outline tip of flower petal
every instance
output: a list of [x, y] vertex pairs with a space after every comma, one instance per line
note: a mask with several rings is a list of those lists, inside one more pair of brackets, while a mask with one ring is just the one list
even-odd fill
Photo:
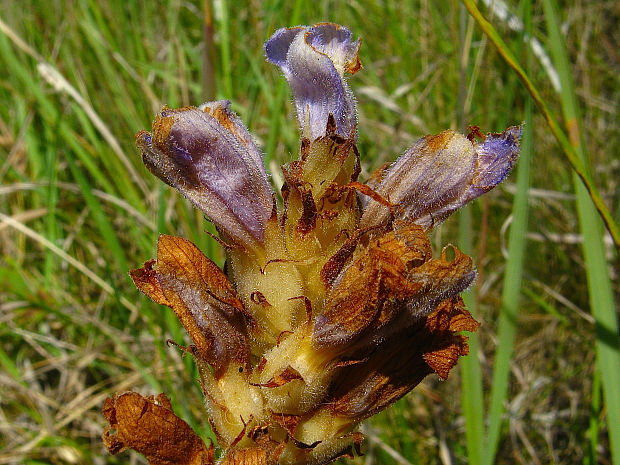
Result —
[[486, 139], [482, 142], [475, 145], [475, 151], [478, 157], [478, 166], [477, 175], [474, 181], [474, 187], [478, 190], [485, 192], [491, 189], [504, 180], [511, 170], [518, 157], [520, 150], [520, 141], [522, 134], [522, 125], [520, 126], [513, 126], [500, 133], [493, 133], [487, 134]]
[[299, 32], [305, 29], [304, 25], [299, 27], [283, 28], [277, 30], [265, 44], [264, 48], [267, 61], [281, 67], [286, 65], [286, 59], [290, 45]]
[[319, 23], [308, 29], [305, 33], [305, 42], [313, 48], [316, 52], [324, 55], [331, 59], [340, 74], [347, 72], [353, 75], [363, 67], [358, 55], [361, 44], [360, 40], [352, 42], [352, 35], [351, 31], [344, 27], [333, 23]]

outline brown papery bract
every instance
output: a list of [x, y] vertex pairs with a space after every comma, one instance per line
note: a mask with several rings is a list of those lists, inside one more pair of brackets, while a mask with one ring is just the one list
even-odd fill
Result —
[[444, 301], [428, 316], [418, 320], [412, 325], [398, 332], [374, 349], [368, 363], [351, 365], [342, 369], [331, 385], [331, 399], [329, 408], [334, 415], [357, 418], [366, 418], [375, 414], [384, 409], [406, 394], [429, 374], [435, 371], [441, 379], [446, 379], [450, 370], [456, 363], [459, 357], [468, 353], [467, 338], [456, 333], [463, 331], [476, 331], [479, 325], [465, 308], [462, 299], [457, 296]]
[[203, 441], [191, 428], [188, 424], [175, 415], [168, 399], [164, 394], [160, 394], [156, 397], [144, 397], [134, 392], [125, 392], [106, 399], [103, 410], [104, 415], [109, 423], [103, 435], [105, 445], [112, 454], [119, 453], [127, 448], [131, 448], [145, 455], [151, 465], [212, 465], [214, 461], [214, 451], [213, 446], [207, 447]]
[[[226, 275], [191, 242], [178, 237], [161, 235], [158, 241], [157, 261], [147, 261], [142, 269], [131, 270], [130, 274], [137, 287], [156, 302], [171, 307], [175, 312], [195, 344], [196, 355], [215, 368], [216, 376], [220, 376], [232, 360], [244, 366], [249, 362], [249, 348], [246, 324], [251, 320]], [[152, 270], [155, 262], [158, 269]]]

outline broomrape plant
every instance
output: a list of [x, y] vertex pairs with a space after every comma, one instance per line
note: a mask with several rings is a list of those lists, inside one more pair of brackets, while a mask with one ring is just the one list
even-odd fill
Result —
[[[450, 245], [434, 258], [427, 232], [453, 212], [505, 179], [518, 156], [521, 127], [512, 127], [501, 133], [484, 135], [474, 128], [468, 137], [450, 130], [421, 138], [392, 165], [377, 170], [365, 185], [357, 181], [360, 171], [355, 100], [343, 74], [360, 71], [359, 41], [353, 41], [349, 30], [334, 23], [278, 30], [265, 44], [266, 60], [280, 67], [292, 90], [301, 134], [300, 159], [284, 165], [283, 208], [279, 211], [257, 146], [239, 118], [230, 110], [228, 101], [210, 102], [196, 108], [163, 109], [155, 118], [151, 133], [142, 130], [135, 136], [145, 164], [152, 173], [181, 192], [216, 225], [227, 254], [226, 272], [221, 270], [192, 243], [179, 237], [160, 235], [156, 257], [130, 273], [137, 287], [154, 301], [173, 309], [194, 343], [185, 350], [195, 356], [209, 419], [222, 450], [219, 464], [324, 464], [359, 450], [362, 435], [354, 430], [358, 423], [391, 405], [433, 372], [443, 380], [468, 348], [463, 331], [475, 331], [479, 325], [464, 307], [460, 294], [476, 277], [472, 259]], [[110, 424], [102, 436], [111, 454], [130, 447], [145, 455], [151, 464], [214, 464], [214, 445], [208, 446], [172, 410], [166, 395], [146, 397], [127, 391], [106, 400], [103, 412]]]

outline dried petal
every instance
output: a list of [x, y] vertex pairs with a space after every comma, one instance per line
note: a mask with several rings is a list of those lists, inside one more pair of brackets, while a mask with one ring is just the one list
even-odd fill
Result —
[[189, 107], [177, 109], [163, 109], [153, 122], [153, 134], [141, 130], [136, 136], [137, 144], [141, 151], [144, 163], [151, 172], [168, 184], [177, 189], [210, 218], [232, 240], [250, 247], [263, 241], [266, 222], [272, 214], [273, 202], [272, 193], [260, 154], [250, 135], [237, 116], [230, 110], [228, 100], [203, 104], [200, 108]]
[[131, 270], [129, 273], [134, 283], [138, 289], [157, 303], [161, 305], [172, 306], [166, 298], [161, 288], [157, 275], [157, 271], [153, 269], [153, 265], [157, 262], [154, 260], [150, 260], [145, 262], [142, 268]]
[[143, 269], [133, 270], [131, 274], [138, 288], [154, 300], [170, 307], [174, 310], [195, 344], [198, 356], [214, 367], [216, 376], [220, 376], [232, 361], [245, 365], [249, 360], [249, 346], [246, 327], [249, 318], [246, 314], [243, 305], [225, 274], [191, 242], [174, 236], [161, 235], [158, 242], [157, 261], [157, 271], [152, 271], [152, 262], [148, 262]]
[[[411, 313], [416, 315], [427, 314], [434, 310], [439, 302], [462, 292], [471, 284], [476, 275], [472, 259], [453, 246], [446, 246], [442, 251], [439, 259], [430, 261], [410, 271], [406, 278], [422, 285], [421, 291], [406, 303]], [[448, 260], [447, 253], [450, 248], [454, 252], [454, 258]]]
[[442, 302], [433, 313], [394, 335], [379, 345], [370, 357], [368, 362], [344, 367], [330, 387], [331, 404], [330, 409], [334, 415], [349, 417], [358, 421], [378, 413], [406, 394], [424, 379], [429, 373], [436, 372], [441, 379], [445, 379], [457, 361], [459, 356], [466, 355], [468, 351], [467, 338], [454, 333], [462, 330], [475, 331], [479, 325], [465, 309], [462, 299], [457, 296]]
[[[521, 127], [511, 127], [501, 134], [488, 134], [485, 141], [475, 145], [465, 136], [449, 130], [435, 136], [426, 136], [405, 152], [383, 175], [382, 181], [376, 189], [377, 193], [397, 206], [397, 216], [414, 219], [418, 225], [429, 228], [446, 218], [457, 209], [496, 186], [506, 177], [518, 156]], [[368, 227], [381, 224], [390, 220], [390, 212], [385, 206], [373, 201], [366, 201], [366, 207], [361, 220], [361, 227]]]
[[169, 401], [164, 394], [159, 394], [156, 399], [152, 396], [144, 397], [134, 392], [125, 392], [106, 399], [103, 410], [104, 415], [110, 424], [103, 433], [103, 440], [110, 453], [115, 454], [129, 448], [133, 449], [144, 455], [151, 465], [212, 465], [214, 461], [214, 455], [213, 446], [207, 447], [199, 436], [193, 431], [189, 425], [174, 414]]
[[281, 68], [292, 90], [297, 110], [297, 114], [303, 137], [313, 140], [325, 134], [330, 113], [334, 116], [336, 124], [336, 132], [343, 137], [349, 137], [356, 126], [355, 98], [343, 78], [345, 71], [354, 74], [362, 67], [358, 55], [360, 40], [352, 42], [350, 30], [335, 24], [323, 23], [310, 27], [283, 28], [275, 32], [265, 45], [267, 60]]
[[[377, 341], [394, 333], [409, 325], [418, 318], [432, 312], [440, 301], [453, 296], [465, 289], [476, 276], [471, 259], [456, 249], [454, 260], [448, 260], [444, 249], [439, 260], [431, 259], [430, 243], [421, 227], [413, 223], [397, 222], [396, 229], [372, 241], [341, 274], [334, 284], [326, 302], [324, 311], [316, 320], [313, 332], [313, 341], [318, 348], [330, 348], [333, 357], [346, 348], [350, 350], [362, 346], [371, 346]], [[404, 316], [400, 315], [406, 308], [409, 312]]]

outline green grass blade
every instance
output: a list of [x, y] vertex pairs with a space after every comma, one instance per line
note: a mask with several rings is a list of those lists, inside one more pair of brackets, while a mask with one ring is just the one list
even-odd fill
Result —
[[[533, 152], [533, 107], [532, 98], [527, 98], [525, 110], [525, 124], [522, 137], [520, 156], [517, 168], [517, 191], [514, 199], [508, 245], [508, 256], [504, 275], [497, 335], [498, 344], [495, 356], [488, 414], [488, 426], [483, 458], [480, 463], [490, 465], [494, 463], [501, 435], [506, 401], [509, 395], [509, 386], [511, 363], [514, 349], [519, 311], [519, 304], [523, 275], [523, 269], [528, 221], [528, 203], [530, 180], [530, 168]], [[525, 33], [531, 37], [531, 3], [526, 1], [524, 14]], [[528, 73], [532, 70], [532, 54], [528, 47], [527, 52], [527, 61]]]
[[[47, 215], [46, 236], [50, 241], [55, 242], [58, 236], [58, 227], [56, 219], [57, 213], [56, 209], [58, 204], [57, 173], [58, 169], [57, 162], [57, 153], [58, 151], [56, 126], [53, 130], [47, 131], [47, 137], [51, 139], [46, 151], [46, 164], [47, 171], [46, 176], [49, 182], [46, 194], [47, 200]], [[52, 252], [47, 249], [45, 258], [44, 277], [45, 286], [48, 290], [52, 280], [52, 276], [55, 266], [56, 258]]]
[[[611, 281], [608, 273], [604, 247], [602, 240], [603, 232], [592, 203], [585, 188], [575, 177], [575, 189], [577, 196], [577, 207], [583, 241], [583, 249], [588, 286], [591, 311], [596, 321], [596, 344], [598, 369], [601, 375], [604, 398], [607, 411], [607, 420], [612, 459], [615, 464], [620, 464], [620, 397], [617, 390], [620, 385], [620, 354], [617, 317]], [[562, 85], [561, 102], [567, 129], [571, 135], [571, 146], [585, 165], [589, 164], [582, 133], [575, 88], [567, 52], [557, 13], [556, 5], [553, 0], [543, 0], [543, 4], [552, 54], [559, 73]]]
[[517, 169], [517, 188], [512, 211], [513, 219], [511, 224], [508, 245], [509, 255], [506, 264], [506, 270], [504, 276], [497, 338], [498, 344], [495, 357], [489, 407], [487, 439], [483, 463], [491, 465], [494, 461], [500, 438], [501, 428], [503, 421], [504, 407], [508, 394], [511, 360], [514, 348], [519, 310], [519, 298], [521, 291], [528, 219], [528, 194], [530, 174], [530, 167], [533, 151], [533, 135], [532, 102], [529, 98], [526, 104], [525, 126], [523, 132], [520, 157]]
[[[481, 364], [478, 356], [480, 343], [478, 333], [472, 333], [468, 335], [469, 341], [469, 355], [463, 357], [459, 363], [461, 367], [461, 398], [462, 408], [465, 419], [465, 427], [467, 450], [469, 463], [481, 463], [484, 432], [484, 407]], [[471, 239], [473, 230], [471, 206], [467, 206], [459, 214], [459, 246], [464, 253], [471, 255], [472, 251]], [[478, 310], [475, 296], [470, 289], [462, 295], [467, 308], [472, 314], [474, 318], [478, 319]]]
[[508, 65], [513, 69], [524, 84], [548, 123], [550, 129], [560, 145], [570, 165], [581, 180], [610, 233], [617, 248], [620, 248], [620, 229], [609, 211], [582, 160], [554, 117], [551, 113], [538, 90], [521, 67], [512, 53], [490, 22], [485, 19], [473, 0], [462, 0], [469, 12], [476, 20], [481, 28], [493, 43]]
[[124, 270], [128, 270], [128, 263], [124, 251], [112, 226], [108, 220], [99, 200], [93, 195], [91, 187], [73, 158], [73, 154], [68, 150], [66, 159], [73, 176], [79, 185], [87, 205], [90, 209], [94, 219], [105, 242], [116, 262], [117, 269]]
[[[484, 408], [482, 372], [481, 363], [478, 356], [480, 343], [478, 333], [470, 333], [469, 338], [469, 354], [461, 362], [461, 402], [465, 423], [467, 455], [470, 463], [480, 463], [482, 453], [484, 433]], [[461, 4], [459, 14], [459, 41], [461, 45], [459, 56], [459, 89], [457, 109], [458, 126], [462, 132], [466, 126], [465, 101], [467, 85], [467, 71], [470, 51], [469, 42], [465, 40], [467, 25], [467, 12]], [[459, 218], [459, 244], [466, 254], [473, 255], [472, 241], [473, 231], [471, 207], [467, 207], [461, 211]], [[470, 290], [463, 294], [464, 302], [474, 318], [478, 318], [478, 303], [475, 297], [475, 290]], [[475, 283], [473, 289], [478, 289]]]
[[219, 33], [220, 35], [220, 64], [221, 66], [220, 79], [223, 85], [223, 91], [226, 98], [230, 99], [234, 99], [232, 76], [231, 70], [230, 29], [229, 7], [227, 1], [224, 0], [219, 3], [220, 9]]

